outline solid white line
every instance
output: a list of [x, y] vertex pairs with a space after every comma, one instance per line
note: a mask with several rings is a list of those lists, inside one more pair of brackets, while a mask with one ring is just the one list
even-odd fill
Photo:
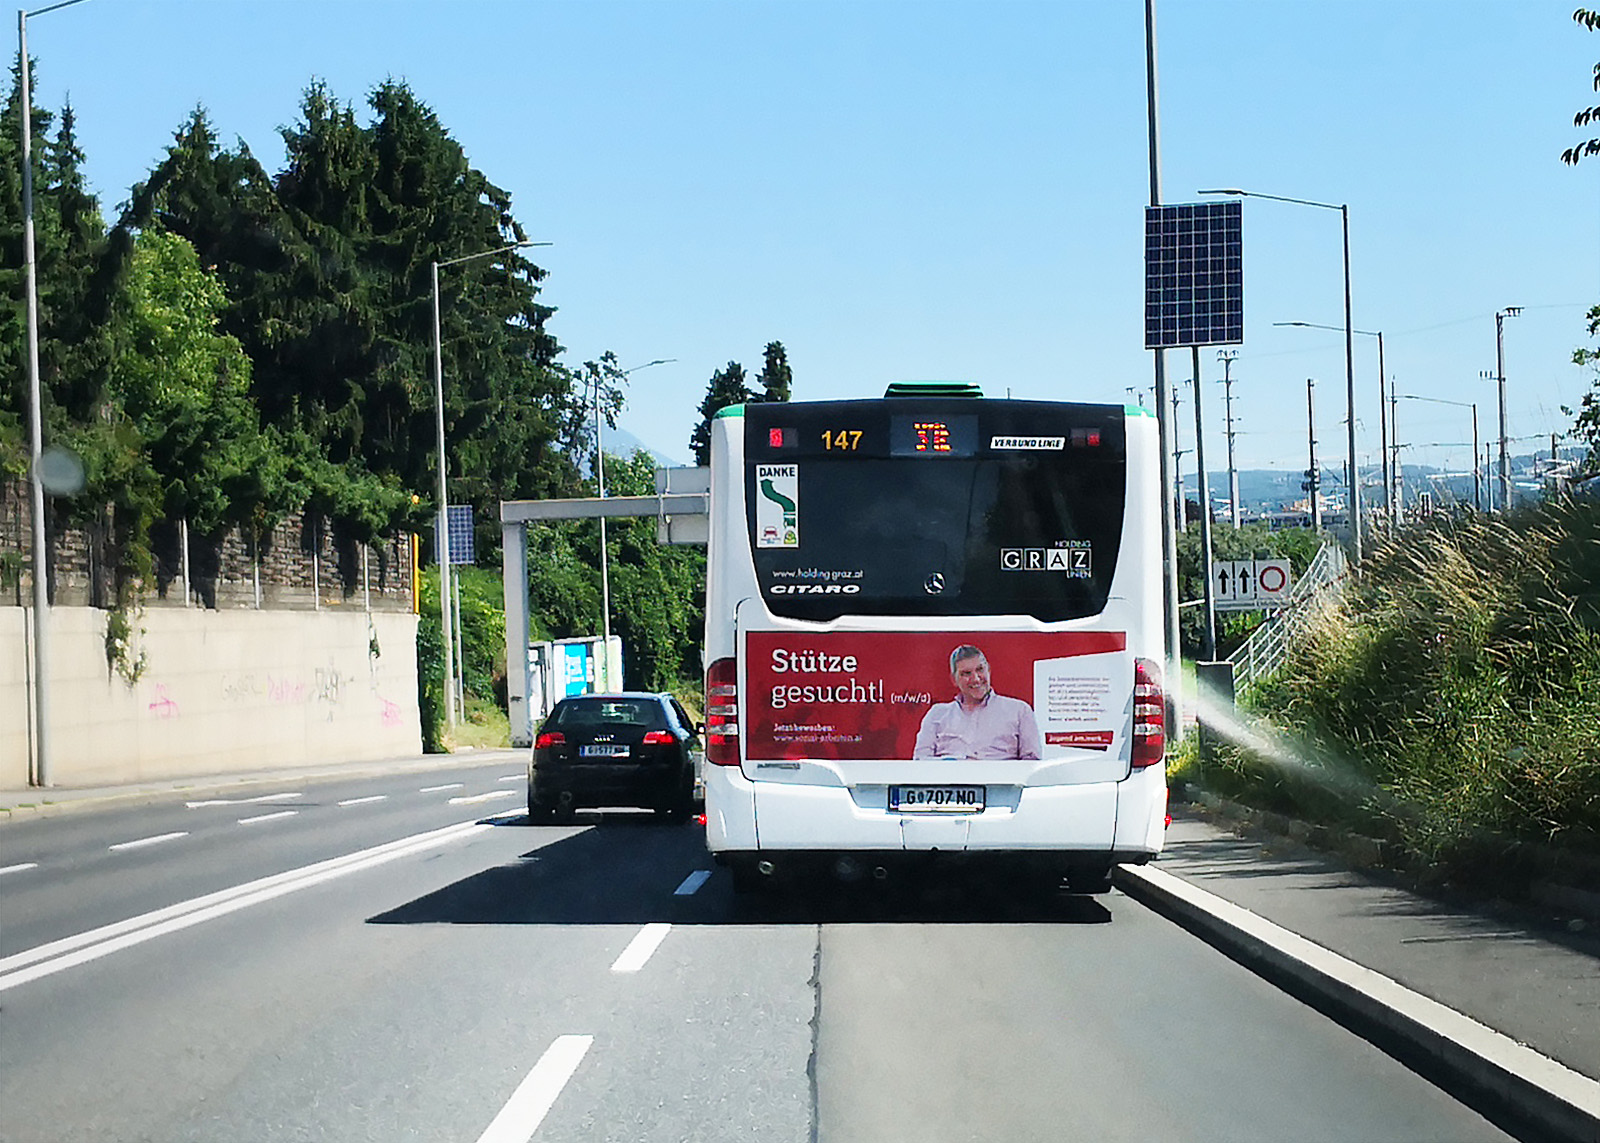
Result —
[[358, 805], [382, 801], [387, 799], [388, 795], [374, 795], [349, 799], [338, 802], [337, 805], [341, 807], [353, 806]]
[[464, 783], [453, 783], [441, 785], [433, 786], [422, 788], [417, 792], [421, 793], [427, 793], [438, 792], [446, 790], [463, 788]]
[[699, 870], [689, 874], [675, 891], [673, 895], [693, 895], [711, 876], [711, 872], [707, 870]]
[[0, 958], [0, 992], [170, 933], [367, 868], [497, 827], [476, 820], [456, 824], [236, 886], [28, 950]]
[[454, 805], [464, 805], [480, 803], [501, 798], [520, 796], [520, 791], [496, 791], [478, 795], [457, 797], [449, 799], [447, 804]]
[[298, 810], [285, 810], [273, 813], [238, 819], [238, 824], [245, 825], [258, 823], [297, 815]]
[[111, 845], [107, 848], [113, 852], [138, 848], [177, 839], [188, 836], [187, 831], [179, 831]]
[[611, 971], [617, 973], [629, 973], [639, 971], [649, 959], [664, 940], [671, 928], [670, 923], [657, 923], [646, 924], [612, 965]]
[[593, 1041], [593, 1036], [568, 1034], [557, 1037], [479, 1138], [476, 1143], [528, 1143], [568, 1081], [575, 1072]]
[[23, 863], [5, 867], [0, 867], [0, 875], [25, 871], [31, 869], [38, 868], [38, 863]]

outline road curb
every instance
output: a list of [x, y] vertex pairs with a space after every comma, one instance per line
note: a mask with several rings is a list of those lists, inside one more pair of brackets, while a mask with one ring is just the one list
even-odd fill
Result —
[[1456, 1097], [1497, 1123], [1532, 1129], [1540, 1138], [1572, 1143], [1600, 1143], [1600, 1083], [1468, 1017], [1174, 875], [1149, 867], [1119, 866], [1113, 879], [1117, 889], [1182, 925], [1245, 966], [1317, 1006], [1450, 1091]]

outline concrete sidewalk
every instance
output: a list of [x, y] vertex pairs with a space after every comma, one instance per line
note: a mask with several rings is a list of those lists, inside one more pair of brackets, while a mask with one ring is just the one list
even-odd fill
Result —
[[1119, 869], [1117, 887], [1194, 931], [1230, 955], [1353, 1027], [1507, 1128], [1528, 1138], [1600, 1141], [1600, 925], [1519, 906], [1448, 902], [1412, 892], [1282, 837], [1241, 837], [1176, 804], [1164, 854], [1154, 865]]
[[313, 766], [256, 770], [234, 774], [151, 780], [113, 786], [0, 789], [0, 824], [122, 804], [134, 804], [181, 792], [213, 791], [273, 784], [325, 781], [398, 773], [503, 764], [527, 765], [527, 750], [509, 749], [464, 750], [451, 754], [422, 755], [390, 759], [321, 764]]

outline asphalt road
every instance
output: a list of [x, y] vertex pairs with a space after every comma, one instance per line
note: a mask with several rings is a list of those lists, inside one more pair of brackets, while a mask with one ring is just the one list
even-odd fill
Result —
[[208, 796], [17, 823], [0, 832], [0, 1140], [17, 1143], [78, 1141], [407, 1140], [495, 1143], [530, 1140], [1207, 1140], [1503, 1140], [1497, 1129], [1374, 1048], [1126, 897], [1010, 896], [994, 885], [926, 883], [799, 894], [751, 906], [735, 900], [726, 874], [710, 866], [699, 829], [657, 824], [649, 814], [586, 815], [574, 826], [528, 826], [520, 771], [506, 765], [250, 791], [250, 799]]

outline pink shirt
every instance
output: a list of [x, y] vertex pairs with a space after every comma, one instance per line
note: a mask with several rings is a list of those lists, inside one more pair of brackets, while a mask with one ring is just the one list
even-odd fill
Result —
[[934, 705], [925, 715], [917, 736], [913, 753], [914, 758], [1009, 759], [1039, 759], [1041, 749], [1040, 735], [1032, 709], [1026, 702], [992, 692], [971, 712], [963, 708], [960, 699]]

